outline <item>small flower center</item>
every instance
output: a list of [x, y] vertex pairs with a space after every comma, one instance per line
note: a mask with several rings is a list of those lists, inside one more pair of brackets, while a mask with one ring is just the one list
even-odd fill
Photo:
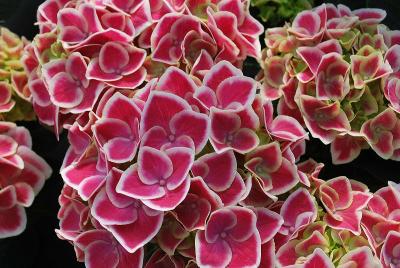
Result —
[[222, 232], [220, 235], [221, 238], [224, 239], [227, 237], [227, 233], [226, 232]]
[[382, 127], [379, 126], [374, 129], [374, 133], [379, 136], [384, 130]]
[[175, 39], [172, 41], [172, 46], [176, 47], [179, 46], [180, 43], [179, 40]]
[[234, 137], [232, 133], [228, 133], [230, 134], [227, 134], [225, 140], [226, 140], [226, 144], [229, 144], [233, 142]]
[[122, 72], [121, 68], [115, 68], [114, 73], [120, 75]]
[[192, 209], [196, 209], [197, 208], [197, 204], [196, 203], [192, 203], [191, 206]]
[[314, 116], [315, 120], [318, 121], [323, 121], [327, 119], [325, 118], [327, 118], [325, 114], [321, 113], [316, 113]]
[[159, 182], [160, 187], [161, 186], [165, 186], [166, 184], [166, 180], [164, 179], [160, 179]]
[[169, 142], [174, 142], [175, 140], [175, 135], [174, 134], [170, 134], [168, 137]]

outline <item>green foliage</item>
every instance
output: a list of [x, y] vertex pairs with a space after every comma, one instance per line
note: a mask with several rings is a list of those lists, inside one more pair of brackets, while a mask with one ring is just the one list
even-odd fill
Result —
[[267, 22], [269, 27], [274, 27], [282, 25], [286, 22], [291, 20], [300, 12], [307, 9], [311, 9], [313, 5], [313, 0], [251, 0], [251, 5], [259, 10], [258, 16], [262, 21]]

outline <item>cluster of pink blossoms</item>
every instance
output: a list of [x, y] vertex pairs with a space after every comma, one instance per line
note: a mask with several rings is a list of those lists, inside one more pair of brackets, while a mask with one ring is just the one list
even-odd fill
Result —
[[46, 179], [50, 177], [52, 171], [46, 162], [39, 156], [31, 150], [32, 144], [30, 133], [23, 127], [18, 127], [13, 123], [0, 121], [0, 238], [4, 238], [17, 235], [25, 230], [27, 219], [24, 207], [30, 207], [35, 197], [42, 188]]
[[30, 43], [24, 38], [20, 38], [6, 28], [0, 28], [0, 120], [8, 121], [27, 120], [32, 120], [35, 116], [30, 103], [30, 91], [27, 84], [28, 79], [21, 61], [21, 58], [24, 52], [24, 47]]
[[21, 57], [24, 51], [24, 47], [28, 45], [28, 41], [24, 38], [20, 38], [15, 34], [5, 28], [0, 28], [0, 239], [18, 235], [25, 230], [27, 219], [24, 207], [28, 207], [32, 205], [35, 197], [43, 187], [46, 179], [50, 177], [51, 173], [51, 169], [43, 159], [32, 151], [32, 142], [30, 134], [26, 128], [22, 127], [18, 127], [10, 121], [31, 120], [35, 117], [30, 102], [30, 93], [27, 83], [28, 79], [21, 61]]
[[154, 0], [122, 1], [118, 0], [85, 1], [47, 0], [39, 7], [37, 15], [40, 32], [25, 50], [24, 64], [29, 76], [29, 85], [36, 114], [42, 123], [54, 127], [56, 133], [80, 116], [93, 110], [100, 97], [112, 88], [133, 90], [140, 85], [148, 82], [153, 78], [161, 76], [169, 66], [174, 66], [199, 79], [216, 63], [225, 60], [239, 67], [247, 56], [260, 57], [259, 35], [264, 31], [262, 25], [249, 14], [249, 2], [238, 0], [230, 1], [190, 0], [186, 1]]
[[[219, 1], [199, 0], [176, 1], [168, 0], [114, 0], [80, 1], [48, 0], [37, 10], [40, 33], [26, 50], [24, 61], [27, 70], [34, 108], [41, 122], [54, 127], [56, 134], [66, 128], [70, 145], [61, 168], [61, 175], [65, 183], [59, 201], [61, 207], [58, 214], [60, 226], [56, 234], [73, 245], [78, 259], [90, 267], [173, 267], [335, 267], [376, 267], [397, 265], [400, 222], [397, 214], [400, 208], [399, 186], [394, 183], [372, 195], [366, 186], [343, 177], [325, 181], [317, 178], [322, 165], [310, 160], [299, 163], [308, 135], [296, 114], [276, 114], [271, 98], [257, 81], [242, 74], [241, 65], [247, 56], [260, 57], [259, 36], [264, 28], [249, 14], [248, 1], [232, 0]], [[330, 105], [327, 109], [339, 110], [340, 106]], [[307, 104], [310, 110], [316, 102], [312, 101]], [[272, 76], [274, 69], [265, 73]]]
[[348, 7], [341, 5], [324, 4], [314, 9], [299, 13], [291, 25], [266, 30], [266, 48], [263, 52], [262, 61], [263, 72], [260, 78], [263, 84], [262, 95], [271, 100], [279, 100], [278, 113], [295, 117], [309, 130], [312, 136], [319, 139], [325, 144], [331, 144], [332, 159], [335, 164], [349, 163], [359, 155], [361, 150], [371, 147], [378, 155], [385, 159], [400, 160], [400, 79], [400, 31], [391, 31], [380, 22], [386, 17], [386, 12], [379, 9], [362, 9], [351, 11]]

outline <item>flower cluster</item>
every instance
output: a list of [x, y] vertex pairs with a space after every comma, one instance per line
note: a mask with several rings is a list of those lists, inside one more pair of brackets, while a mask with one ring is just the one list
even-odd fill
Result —
[[266, 30], [266, 48], [263, 52], [261, 63], [263, 70], [260, 78], [263, 84], [262, 93], [267, 99], [278, 100], [278, 113], [295, 117], [307, 127], [313, 137], [320, 139], [325, 144], [330, 144], [333, 163], [340, 164], [350, 162], [358, 156], [361, 150], [370, 147], [380, 156], [385, 159], [400, 160], [400, 124], [399, 73], [400, 40], [398, 31], [391, 31], [380, 22], [386, 17], [386, 12], [378, 9], [360, 9], [352, 11], [347, 7], [342, 5], [323, 4], [311, 10], [304, 11], [298, 14], [291, 25]]
[[34, 198], [42, 188], [46, 179], [50, 177], [52, 171], [46, 162], [39, 156], [31, 150], [32, 144], [30, 133], [23, 127], [17, 127], [14, 123], [6, 122], [0, 122], [0, 238], [3, 238], [17, 235], [24, 231], [27, 221], [24, 207], [30, 207]]
[[24, 51], [24, 47], [28, 45], [28, 41], [24, 38], [21, 39], [16, 35], [5, 28], [0, 28], [0, 120], [12, 121], [25, 120], [30, 120], [34, 119], [34, 114], [30, 101], [30, 92], [27, 85], [28, 79], [21, 60]]
[[[264, 208], [264, 204], [276, 201], [278, 196], [289, 192], [298, 184], [309, 185], [309, 179], [295, 164], [304, 152], [307, 134], [299, 123], [292, 117], [281, 115], [275, 117], [271, 101], [262, 101], [260, 94], [256, 94], [257, 83], [227, 61], [222, 61], [212, 66], [201, 81], [176, 67], [169, 67], [160, 78], [155, 78], [137, 91], [109, 90], [100, 97], [98, 105], [87, 115], [82, 113], [72, 125], [68, 126], [70, 146], [61, 169], [61, 174], [66, 185], [60, 198], [60, 228], [56, 233], [62, 238], [73, 242], [79, 260], [85, 260], [87, 267], [95, 267], [104, 261], [95, 253], [100, 249], [90, 245], [98, 244], [98, 240], [107, 240], [99, 246], [102, 251], [113, 251], [115, 267], [127, 267], [123, 259], [128, 258], [139, 268], [143, 265], [144, 252], [154, 252], [146, 262], [148, 267], [156, 267], [158, 262], [196, 264], [202, 266], [220, 267], [229, 265], [256, 266], [261, 262], [261, 237], [265, 243], [274, 236], [267, 227], [256, 228], [257, 214], [261, 215], [264, 224], [275, 224], [279, 216]], [[218, 249], [222, 254], [208, 254]], [[248, 248], [245, 259], [243, 248]], [[233, 239], [228, 245], [225, 239]], [[259, 212], [257, 204], [261, 205]]]
[[57, 134], [79, 115], [92, 111], [100, 97], [112, 88], [119, 90], [132, 90], [156, 77], [160, 77], [168, 67], [174, 66], [200, 79], [215, 63], [226, 60], [240, 67], [247, 56], [260, 57], [259, 35], [263, 32], [263, 26], [249, 14], [249, 2], [240, 0], [228, 1], [205, 0], [201, 1], [190, 0], [186, 1], [154, 0], [124, 1], [115, 0], [85, 1], [47, 0], [39, 7], [37, 15], [40, 33], [25, 50], [24, 64], [29, 75], [29, 88], [33, 97], [33, 106], [41, 123], [54, 127]]
[[[24, 61], [35, 111], [43, 124], [53, 126], [57, 135], [63, 129], [68, 130], [69, 147], [60, 171], [65, 184], [59, 199], [60, 207], [58, 236], [74, 245], [77, 259], [90, 267], [286, 267], [380, 267], [382, 263], [389, 267], [398, 260], [398, 208], [392, 199], [398, 197], [400, 187], [394, 183], [372, 195], [364, 184], [340, 177], [325, 181], [318, 177], [322, 166], [312, 160], [300, 162], [308, 135], [303, 125], [326, 141], [359, 132], [358, 138], [370, 136], [377, 149], [390, 136], [391, 158], [400, 145], [397, 139], [399, 123], [396, 113], [389, 108], [378, 115], [385, 103], [384, 94], [374, 91], [377, 78], [388, 77], [392, 66], [381, 58], [391, 54], [372, 50], [372, 46], [361, 46], [358, 37], [366, 33], [387, 30], [377, 26], [383, 14], [375, 10], [356, 11], [339, 22], [332, 34], [355, 32], [347, 51], [355, 49], [359, 54], [345, 57], [338, 37], [324, 41], [330, 6], [324, 6], [300, 14], [291, 27], [266, 31], [270, 49], [264, 52], [265, 69], [263, 85], [242, 74], [241, 67], [246, 56], [260, 57], [259, 36], [263, 28], [248, 12], [249, 1], [231, 0], [145, 0], [131, 1], [109, 0], [47, 0], [38, 9], [40, 33], [25, 50]], [[352, 129], [348, 111], [359, 117], [365, 107], [360, 102], [365, 99], [379, 100], [377, 111], [371, 112], [358, 130]], [[361, 58], [378, 57], [378, 71], [367, 78], [363, 72], [370, 69], [370, 62]], [[353, 56], [360, 58], [350, 85], [348, 57], [353, 61]], [[349, 98], [350, 109], [344, 111], [341, 103], [344, 97]], [[316, 82], [324, 91], [314, 95]], [[276, 113], [272, 100], [281, 99]], [[337, 15], [348, 11], [340, 6]], [[343, 22], [351, 21], [348, 31]], [[317, 45], [310, 54], [310, 44]], [[333, 78], [335, 85], [326, 84]]]

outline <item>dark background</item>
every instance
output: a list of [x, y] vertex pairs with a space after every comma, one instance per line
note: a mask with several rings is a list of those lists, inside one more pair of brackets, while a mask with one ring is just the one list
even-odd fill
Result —
[[[57, 199], [63, 184], [62, 180], [58, 173], [59, 168], [68, 145], [65, 133], [60, 137], [60, 141], [56, 140], [54, 134], [35, 122], [22, 122], [18, 125], [24, 125], [31, 131], [34, 151], [43, 157], [52, 167], [54, 172], [52, 177], [47, 181], [44, 188], [36, 198], [32, 206], [27, 209], [28, 223], [25, 232], [19, 236], [0, 240], [0, 268], [33, 268], [40, 267], [62, 268], [85, 267], [76, 261], [73, 247], [65, 241], [59, 240], [54, 233], [54, 229], [59, 227], [56, 215], [59, 207]], [[307, 146], [307, 155], [312, 157], [316, 160], [326, 164], [321, 174], [321, 178], [329, 178], [344, 175], [365, 183], [374, 191], [386, 185], [388, 180], [400, 181], [400, 162], [386, 161], [380, 158], [371, 150], [363, 151], [357, 159], [349, 164], [337, 166], [332, 165], [328, 146], [323, 146], [319, 140], [311, 140]], [[14, 32], [31, 40], [37, 32], [37, 27], [33, 26], [36, 16], [37, 6], [43, 1], [37, 0], [0, 0], [0, 24], [7, 27]], [[384, 23], [392, 29], [400, 29], [400, 21], [398, 17], [400, 13], [400, 3], [396, 0], [342, 0], [340, 1], [316, 1], [316, 5], [326, 2], [330, 2], [336, 4], [341, 3], [347, 5], [352, 9], [367, 7], [374, 7], [386, 9], [388, 15]], [[245, 72], [252, 74], [257, 72], [253, 64], [247, 64]], [[264, 25], [268, 27], [272, 25]]]

